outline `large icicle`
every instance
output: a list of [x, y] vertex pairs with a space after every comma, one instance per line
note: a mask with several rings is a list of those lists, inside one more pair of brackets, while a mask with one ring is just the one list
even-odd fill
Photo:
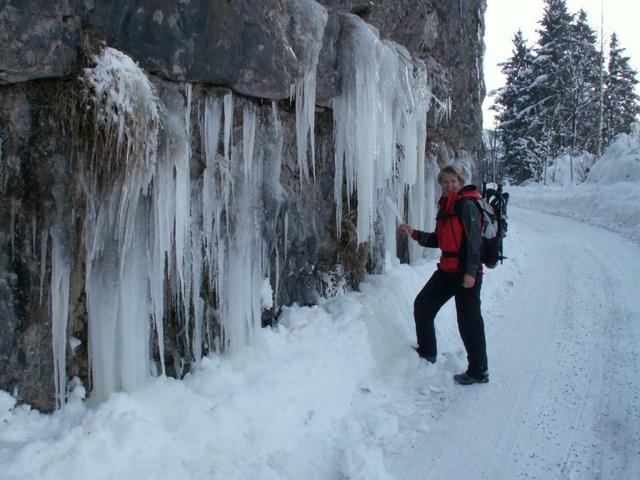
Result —
[[87, 307], [89, 318], [89, 346], [93, 385], [92, 399], [102, 401], [113, 391], [133, 389], [148, 377], [151, 372], [149, 345], [149, 333], [151, 311], [150, 270], [147, 245], [150, 211], [148, 200], [149, 187], [155, 171], [159, 114], [158, 103], [154, 90], [147, 77], [131, 59], [117, 50], [107, 48], [93, 58], [96, 66], [84, 70], [83, 81], [95, 112], [96, 136], [104, 142], [94, 150], [95, 157], [88, 159], [83, 171], [87, 215], [85, 220], [86, 282]]
[[339, 53], [341, 78], [340, 93], [334, 100], [335, 180], [336, 224], [339, 236], [342, 218], [343, 185], [348, 206], [354, 193], [357, 200], [357, 237], [359, 243], [368, 242], [378, 246], [385, 256], [395, 256], [395, 227], [402, 219], [407, 189], [413, 192], [408, 195], [409, 210], [417, 210], [412, 205], [417, 202], [418, 216], [424, 212], [424, 203], [420, 196], [424, 194], [424, 154], [426, 138], [426, 115], [431, 98], [424, 65], [418, 61], [412, 61], [406, 49], [389, 41], [380, 41], [377, 32], [356, 16], [345, 15]]
[[[52, 312], [52, 331], [54, 370], [54, 380], [56, 392], [56, 407], [60, 407], [64, 404], [66, 395], [66, 354], [67, 328], [69, 312], [70, 251], [68, 233], [60, 224], [51, 228], [52, 246], [52, 269], [51, 290]], [[46, 230], [42, 235], [47, 236]]]
[[262, 215], [261, 192], [263, 178], [262, 155], [255, 152], [255, 139], [256, 117], [255, 107], [247, 103], [244, 107], [243, 121], [248, 123], [243, 126], [242, 151], [236, 145], [231, 148], [231, 164], [234, 169], [232, 175], [235, 183], [231, 209], [231, 215], [234, 220], [232, 230], [226, 241], [226, 263], [224, 272], [220, 272], [224, 283], [221, 296], [222, 318], [223, 350], [235, 358], [252, 342], [254, 331], [260, 321], [261, 307], [261, 298], [260, 294], [263, 280], [264, 262], [262, 255], [261, 234]]
[[301, 48], [297, 49], [296, 53], [302, 66], [303, 72], [301, 76], [292, 87], [291, 96], [296, 98], [296, 125], [297, 155], [301, 181], [309, 177], [308, 154], [310, 152], [312, 174], [315, 179], [315, 111], [316, 89], [316, 73], [319, 56], [323, 41], [323, 34], [328, 18], [327, 10], [314, 0], [299, 0], [290, 4], [293, 10], [291, 22], [294, 30], [294, 37], [301, 44]]

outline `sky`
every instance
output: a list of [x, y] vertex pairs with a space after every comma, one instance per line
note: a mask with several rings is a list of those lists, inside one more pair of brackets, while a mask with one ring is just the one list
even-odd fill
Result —
[[310, 307], [285, 306], [278, 327], [260, 329], [252, 346], [236, 357], [210, 355], [182, 381], [164, 377], [153, 378], [132, 393], [114, 393], [105, 402], [92, 407], [83, 400], [87, 391], [75, 380], [67, 405], [49, 416], [18, 404], [9, 392], [0, 391], [0, 480], [121, 480], [247, 480], [347, 479], [366, 480], [478, 479], [509, 480], [517, 478], [640, 479], [640, 416], [638, 370], [640, 363], [640, 305], [637, 301], [637, 273], [640, 268], [640, 167], [636, 159], [640, 141], [640, 127], [618, 138], [591, 170], [589, 181], [581, 185], [509, 187], [509, 228], [505, 243], [506, 262], [483, 275], [482, 300], [491, 375], [489, 384], [465, 387], [453, 384], [452, 375], [466, 369], [466, 358], [456, 326], [454, 302], [448, 302], [437, 317], [438, 359], [434, 365], [420, 359], [410, 347], [415, 341], [412, 301], [436, 267], [436, 253], [412, 266], [393, 260], [382, 275], [368, 275], [358, 291], [336, 295]]
[[[484, 69], [487, 93], [483, 106], [484, 128], [493, 127], [493, 112], [488, 111], [494, 100], [489, 97], [489, 92], [504, 85], [504, 78], [497, 64], [508, 59], [512, 53], [512, 39], [518, 29], [522, 30], [529, 45], [533, 46], [538, 38], [537, 30], [543, 15], [543, 0], [530, 0], [515, 2], [511, 0], [487, 0], [485, 41], [486, 49], [484, 64]], [[620, 45], [626, 49], [626, 53], [631, 59], [630, 64], [636, 71], [640, 71], [640, 37], [637, 23], [640, 16], [640, 2], [625, 0], [566, 0], [569, 13], [577, 13], [581, 8], [586, 11], [590, 26], [600, 35], [601, 5], [604, 4], [604, 23], [605, 53], [608, 48], [609, 37], [614, 31], [618, 36]], [[640, 86], [637, 91], [640, 95]]]

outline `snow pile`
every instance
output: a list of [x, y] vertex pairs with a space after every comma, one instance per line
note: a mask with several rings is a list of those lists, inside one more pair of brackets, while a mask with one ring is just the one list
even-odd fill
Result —
[[418, 359], [410, 346], [414, 341], [412, 311], [413, 299], [434, 267], [434, 261], [416, 267], [394, 264], [385, 275], [371, 276], [361, 285], [363, 290], [325, 301], [321, 306], [286, 308], [278, 327], [258, 330], [253, 347], [235, 359], [213, 356], [203, 359], [198, 369], [181, 381], [165, 377], [153, 378], [132, 393], [112, 393], [107, 401], [90, 410], [82, 400], [85, 391], [77, 382], [68, 403], [51, 415], [42, 415], [26, 406], [16, 406], [12, 396], [0, 391], [0, 461], [3, 479], [36, 478], [40, 479], [131, 478], [233, 479], [342, 478], [369, 480], [395, 478], [385, 469], [386, 445], [391, 441], [404, 442], [406, 435], [423, 435], [428, 429], [428, 403], [416, 404], [416, 399], [443, 398], [452, 387], [451, 374], [465, 368], [466, 362], [455, 324], [453, 304], [446, 306], [438, 321], [440, 361], [435, 366]]
[[622, 134], [618, 135], [599, 160], [592, 168], [587, 179], [589, 183], [608, 184], [613, 184], [621, 182], [640, 182], [640, 123], [636, 123], [632, 124], [630, 134]]
[[104, 138], [99, 139], [105, 144], [99, 146], [112, 153], [115, 159], [122, 158], [127, 164], [140, 158], [147, 165], [155, 161], [155, 155], [157, 140], [157, 132], [160, 121], [159, 107], [155, 89], [143, 71], [133, 59], [122, 52], [107, 46], [91, 58], [95, 65], [84, 69], [81, 79], [86, 89], [85, 95], [93, 101], [96, 116], [95, 121], [97, 126], [103, 129]]
[[512, 204], [570, 217], [620, 233], [633, 240], [640, 241], [640, 124], [636, 123], [632, 127], [632, 133], [619, 135], [590, 170], [587, 182], [566, 188], [555, 186], [530, 185], [525, 187], [508, 187]]

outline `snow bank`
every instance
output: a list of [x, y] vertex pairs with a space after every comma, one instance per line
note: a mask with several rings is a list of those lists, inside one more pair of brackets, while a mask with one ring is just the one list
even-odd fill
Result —
[[244, 356], [204, 358], [199, 368], [182, 381], [164, 377], [154, 378], [132, 393], [112, 393], [107, 401], [91, 409], [83, 399], [85, 390], [77, 383], [69, 402], [51, 415], [40, 414], [26, 406], [16, 406], [13, 396], [0, 391], [0, 476], [4, 479], [95, 479], [138, 478], [227, 479], [342, 478], [369, 480], [391, 478], [385, 467], [385, 444], [389, 439], [428, 432], [425, 407], [416, 408], [413, 392], [439, 396], [452, 387], [451, 374], [466, 368], [466, 357], [456, 329], [454, 305], [447, 305], [437, 321], [441, 359], [435, 367], [419, 359], [410, 347], [415, 341], [412, 313], [414, 297], [435, 267], [434, 261], [415, 266], [393, 264], [385, 275], [367, 277], [359, 292], [352, 292], [312, 307], [292, 307], [285, 309], [278, 327], [259, 330], [254, 346]]
[[599, 160], [592, 168], [587, 179], [588, 183], [594, 183], [602, 185], [609, 185], [621, 182], [640, 182], [640, 123], [633, 123], [630, 134], [622, 134], [618, 135]]
[[635, 123], [630, 134], [620, 134], [591, 169], [587, 181], [580, 185], [560, 187], [556, 186], [529, 185], [525, 187], [509, 187], [511, 204], [574, 218], [621, 234], [635, 241], [640, 241], [640, 124]]
[[580, 184], [585, 180], [588, 167], [592, 165], [594, 156], [585, 152], [578, 155], [565, 154], [557, 158], [547, 167], [546, 174], [546, 180], [542, 182], [548, 186], [567, 186]]

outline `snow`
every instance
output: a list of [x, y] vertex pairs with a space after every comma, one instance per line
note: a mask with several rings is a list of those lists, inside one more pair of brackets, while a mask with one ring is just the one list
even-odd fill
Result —
[[[539, 185], [530, 185], [526, 187], [508, 187], [514, 195], [510, 203], [521, 206], [530, 206], [546, 212], [569, 217], [617, 232], [635, 241], [640, 241], [640, 124], [634, 123], [630, 134], [620, 134], [605, 151], [602, 156], [591, 168], [586, 182], [574, 186], [567, 182], [566, 170], [559, 168], [564, 174], [560, 183], [547, 186]], [[568, 166], [565, 157], [559, 160], [561, 165]]]
[[[490, 356], [491, 383], [482, 386], [462, 387], [452, 384], [451, 375], [466, 368], [465, 356], [456, 328], [453, 304], [446, 305], [436, 322], [440, 354], [435, 366], [418, 359], [410, 347], [413, 342], [412, 300], [435, 267], [435, 260], [411, 266], [392, 262], [385, 274], [368, 276], [359, 291], [337, 295], [314, 307], [286, 307], [277, 327], [256, 330], [253, 346], [237, 357], [208, 356], [182, 381], [164, 377], [152, 378], [131, 393], [112, 393], [106, 402], [91, 408], [83, 399], [85, 390], [76, 379], [70, 400], [59, 410], [46, 416], [16, 402], [14, 396], [0, 391], [0, 478], [8, 480], [29, 478], [50, 479], [182, 478], [187, 479], [423, 479], [428, 471], [432, 478], [541, 478], [639, 478], [637, 429], [640, 425], [637, 376], [640, 333], [634, 280], [640, 261], [638, 245], [607, 231], [586, 224], [517, 207], [520, 203], [536, 210], [546, 196], [587, 189], [611, 214], [629, 206], [607, 194], [609, 188], [640, 189], [637, 183], [602, 184], [597, 182], [562, 189], [537, 187], [513, 188], [509, 236], [505, 243], [508, 261], [484, 275], [483, 302]], [[593, 218], [593, 205], [576, 202], [570, 207], [577, 218]]]
[[[424, 478], [551, 479], [640, 478], [639, 389], [640, 331], [636, 276], [640, 265], [640, 184], [637, 166], [638, 128], [629, 136], [619, 137], [591, 169], [588, 182], [579, 185], [510, 187], [510, 223], [504, 264], [485, 273], [482, 310], [486, 319], [491, 381], [488, 385], [465, 387], [454, 385], [451, 376], [467, 367], [451, 301], [441, 312], [436, 323], [440, 354], [434, 366], [418, 358], [410, 347], [415, 341], [412, 314], [413, 299], [435, 267], [435, 259], [405, 266], [390, 258], [385, 274], [367, 276], [359, 291], [344, 293], [341, 284], [326, 289], [331, 294], [315, 307], [286, 307], [276, 328], [254, 329], [249, 347], [237, 350], [233, 356], [206, 356], [183, 380], [147, 376], [127, 393], [112, 393], [99, 405], [89, 405], [84, 387], [74, 378], [67, 403], [50, 415], [16, 404], [17, 393], [0, 392], [0, 479], [5, 480], [30, 479], [301, 479], [420, 479]], [[146, 279], [146, 246], [132, 240], [123, 256], [90, 257], [103, 276], [92, 276], [96, 289], [119, 279], [113, 289], [129, 319], [152, 310], [125, 292]], [[230, 308], [246, 319], [272, 297], [264, 282], [264, 267], [244, 251], [228, 255], [219, 277], [236, 271], [243, 282], [257, 283], [256, 298], [241, 298], [233, 284], [224, 285]], [[241, 153], [229, 143], [230, 96], [208, 105], [211, 134], [217, 138], [223, 107], [225, 156], [217, 161], [241, 166]], [[246, 193], [236, 200], [240, 213], [255, 209], [251, 192], [261, 174], [254, 163], [250, 175], [240, 177]], [[259, 248], [248, 221], [232, 232], [250, 239], [240, 248]], [[173, 188], [159, 165], [156, 180], [169, 189]], [[132, 212], [130, 228], [146, 228]], [[130, 275], [119, 275], [121, 265], [132, 262]], [[167, 254], [165, 238], [154, 254]], [[103, 309], [104, 294], [90, 305]], [[65, 266], [55, 276], [65, 284]], [[98, 248], [102, 253], [116, 247], [105, 243]], [[159, 155], [158, 163], [167, 162], [166, 155]], [[184, 218], [183, 229], [193, 229]]]

